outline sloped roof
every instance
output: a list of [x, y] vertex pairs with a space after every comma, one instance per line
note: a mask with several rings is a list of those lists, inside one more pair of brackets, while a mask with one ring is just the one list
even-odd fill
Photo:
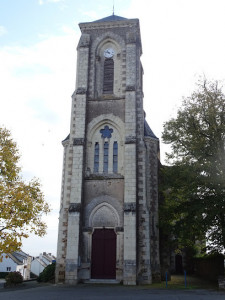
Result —
[[38, 257], [36, 258], [31, 262], [35, 261], [39, 262], [44, 268], [48, 266], [47, 265], [43, 260]]
[[42, 257], [46, 258], [49, 262], [53, 262], [51, 261], [56, 260], [56, 257], [50, 253], [45, 253], [45, 251], [42, 255]]
[[68, 135], [62, 142], [62, 143], [68, 140], [69, 140], [70, 136], [70, 134], [68, 134]]
[[50, 253], [43, 252], [43, 254], [41, 253], [38, 257], [34, 258], [33, 262], [34, 261], [35, 261], [39, 262], [43, 267], [45, 267], [49, 264], [51, 264], [55, 259], [56, 261], [56, 257]]
[[13, 260], [17, 265], [21, 265], [23, 263], [11, 254], [7, 254], [7, 256]]
[[95, 22], [103, 22], [118, 21], [126, 20], [128, 19], [120, 16], [118, 16], [113, 14], [113, 15], [107, 17], [94, 21]]
[[29, 255], [22, 251], [16, 251], [14, 252], [13, 252], [9, 254], [7, 254], [15, 263], [19, 265], [23, 264], [23, 259], [27, 259]]
[[158, 139], [153, 132], [148, 124], [146, 120], [144, 122], [144, 136], [148, 137], [152, 137], [153, 138]]

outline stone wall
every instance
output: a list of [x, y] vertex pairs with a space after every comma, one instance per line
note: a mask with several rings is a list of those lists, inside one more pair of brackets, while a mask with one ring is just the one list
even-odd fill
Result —
[[158, 217], [158, 192], [159, 160], [158, 156], [159, 152], [159, 143], [158, 139], [152, 138], [145, 138], [147, 149], [147, 193], [149, 200], [150, 217], [149, 218], [150, 235], [151, 245], [151, 261], [152, 277], [153, 281], [160, 281], [161, 276], [160, 273], [160, 267], [159, 244], [159, 240]]

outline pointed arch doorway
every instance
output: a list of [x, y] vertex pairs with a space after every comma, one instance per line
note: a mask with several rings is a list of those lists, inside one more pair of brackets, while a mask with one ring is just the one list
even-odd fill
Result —
[[103, 228], [101, 229], [95, 229], [92, 238], [92, 243], [91, 276], [92, 279], [116, 279], [116, 234], [114, 229], [109, 229]]

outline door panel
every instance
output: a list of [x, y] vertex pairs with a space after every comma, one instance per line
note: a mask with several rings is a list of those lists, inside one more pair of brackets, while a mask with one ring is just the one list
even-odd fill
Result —
[[91, 274], [91, 278], [96, 279], [116, 279], [116, 235], [113, 229], [96, 229], [93, 234], [92, 239], [92, 257]]

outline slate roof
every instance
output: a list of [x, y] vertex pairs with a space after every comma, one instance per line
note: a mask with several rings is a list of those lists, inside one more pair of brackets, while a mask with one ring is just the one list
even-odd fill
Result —
[[33, 260], [35, 260], [41, 264], [44, 268], [48, 266], [47, 265], [43, 260], [38, 257]]
[[151, 137], [157, 139], [158, 139], [153, 132], [148, 124], [146, 120], [144, 122], [144, 136]]
[[68, 135], [62, 142], [62, 143], [66, 141], [67, 140], [69, 140], [70, 136], [70, 134], [68, 134]]
[[128, 19], [120, 16], [118, 16], [113, 14], [113, 15], [107, 17], [94, 21], [95, 22], [103, 22], [118, 21], [126, 20]]
[[23, 260], [28, 258], [29, 255], [22, 251], [16, 251], [14, 252], [13, 252], [9, 254], [7, 254], [15, 263], [19, 265], [23, 264]]

